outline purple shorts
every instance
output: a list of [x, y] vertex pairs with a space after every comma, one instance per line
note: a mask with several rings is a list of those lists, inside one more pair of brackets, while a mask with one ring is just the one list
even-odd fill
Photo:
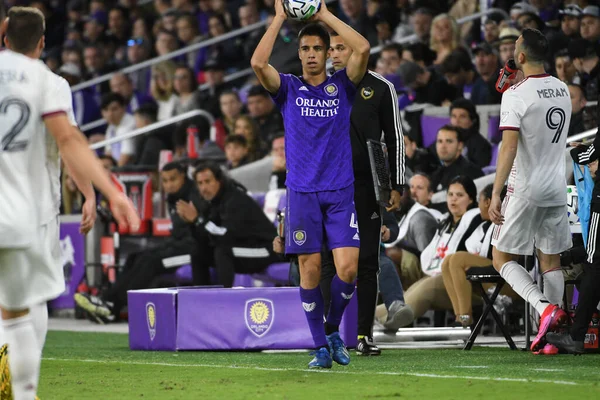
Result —
[[344, 247], [360, 247], [360, 240], [354, 202], [354, 187], [351, 185], [345, 188], [338, 190], [306, 193], [298, 192], [288, 188], [285, 227], [286, 231], [285, 238], [286, 254], [304, 254], [321, 253], [325, 238], [329, 250]]

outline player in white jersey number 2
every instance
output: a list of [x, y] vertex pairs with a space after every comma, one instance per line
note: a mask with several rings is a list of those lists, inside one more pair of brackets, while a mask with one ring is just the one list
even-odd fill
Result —
[[112, 185], [98, 160], [90, 150], [84, 137], [69, 121], [67, 114], [71, 108], [71, 98], [61, 94], [61, 82], [38, 60], [44, 46], [44, 17], [37, 9], [13, 7], [3, 25], [6, 35], [3, 41], [7, 49], [0, 52], [0, 188], [0, 294], [0, 306], [12, 377], [12, 395], [15, 400], [31, 400], [36, 393], [41, 357], [36, 315], [30, 313], [30, 309], [60, 294], [60, 287], [55, 285], [55, 260], [58, 249], [53, 245], [58, 234], [56, 220], [52, 218], [53, 208], [48, 206], [50, 185], [49, 180], [47, 134], [52, 136], [65, 163], [83, 182], [90, 181], [106, 196], [118, 221], [135, 229], [139, 226], [139, 218], [131, 202]]
[[[569, 90], [564, 83], [546, 73], [543, 66], [548, 50], [548, 41], [540, 31], [526, 28], [516, 42], [514, 57], [518, 69], [523, 72], [525, 79], [504, 92], [501, 105], [500, 128], [503, 132], [503, 136], [489, 213], [492, 221], [496, 224], [492, 238], [494, 267], [519, 295], [533, 306], [541, 315], [538, 333], [531, 346], [533, 352], [552, 352], [551, 348], [545, 349], [545, 334], [567, 320], [567, 314], [557, 305], [561, 302], [564, 285], [559, 254], [572, 246], [566, 208], [565, 147], [571, 112]], [[544, 294], [537, 286], [529, 274], [517, 261], [519, 255], [532, 255], [535, 247], [544, 279]], [[508, 177], [508, 190], [503, 205], [500, 200], [500, 193]]]

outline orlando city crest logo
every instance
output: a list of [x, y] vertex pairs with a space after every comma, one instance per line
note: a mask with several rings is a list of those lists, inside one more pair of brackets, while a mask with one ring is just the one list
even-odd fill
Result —
[[337, 86], [333, 83], [329, 83], [331, 84], [326, 85], [324, 89], [325, 91], [329, 96], [333, 96], [337, 95], [338, 91], [338, 90]]
[[154, 304], [155, 303], [149, 302], [146, 305], [146, 316], [149, 333], [151, 341], [155, 338], [156, 332], [156, 308]]
[[300, 246], [304, 244], [306, 241], [306, 232], [303, 230], [297, 230], [293, 232], [293, 239], [296, 244]]
[[274, 306], [272, 300], [262, 299], [252, 299], [247, 301], [245, 307], [245, 320], [247, 328], [257, 337], [262, 337], [269, 331], [272, 326], [274, 319]]

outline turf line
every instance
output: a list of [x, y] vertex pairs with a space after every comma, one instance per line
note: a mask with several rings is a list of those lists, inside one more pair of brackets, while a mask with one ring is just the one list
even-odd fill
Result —
[[442, 379], [462, 379], [511, 382], [532, 383], [548, 383], [562, 385], [579, 385], [579, 383], [571, 381], [540, 379], [510, 378], [502, 377], [478, 376], [443, 375], [427, 373], [395, 372], [363, 371], [347, 371], [316, 369], [288, 368], [275, 368], [229, 365], [201, 364], [184, 364], [149, 362], [138, 362], [103, 360], [79, 359], [47, 358], [42, 358], [45, 361], [75, 362], [105, 364], [116, 364], [175, 367], [184, 367], [186, 368], [193, 367], [223, 369], [235, 369], [265, 371], [282, 372], [307, 372], [337, 374], [352, 375], [383, 375], [424, 377]]

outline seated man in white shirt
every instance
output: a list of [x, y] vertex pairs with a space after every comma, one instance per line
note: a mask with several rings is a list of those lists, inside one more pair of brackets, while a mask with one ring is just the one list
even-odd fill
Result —
[[[103, 118], [109, 123], [106, 133], [106, 139], [122, 136], [135, 130], [135, 118], [130, 114], [126, 113], [126, 100], [120, 94], [114, 93], [108, 93], [102, 97], [101, 108]], [[117, 162], [118, 166], [123, 166], [133, 162], [136, 154], [136, 139], [128, 139], [105, 146], [105, 154], [112, 156]]]

